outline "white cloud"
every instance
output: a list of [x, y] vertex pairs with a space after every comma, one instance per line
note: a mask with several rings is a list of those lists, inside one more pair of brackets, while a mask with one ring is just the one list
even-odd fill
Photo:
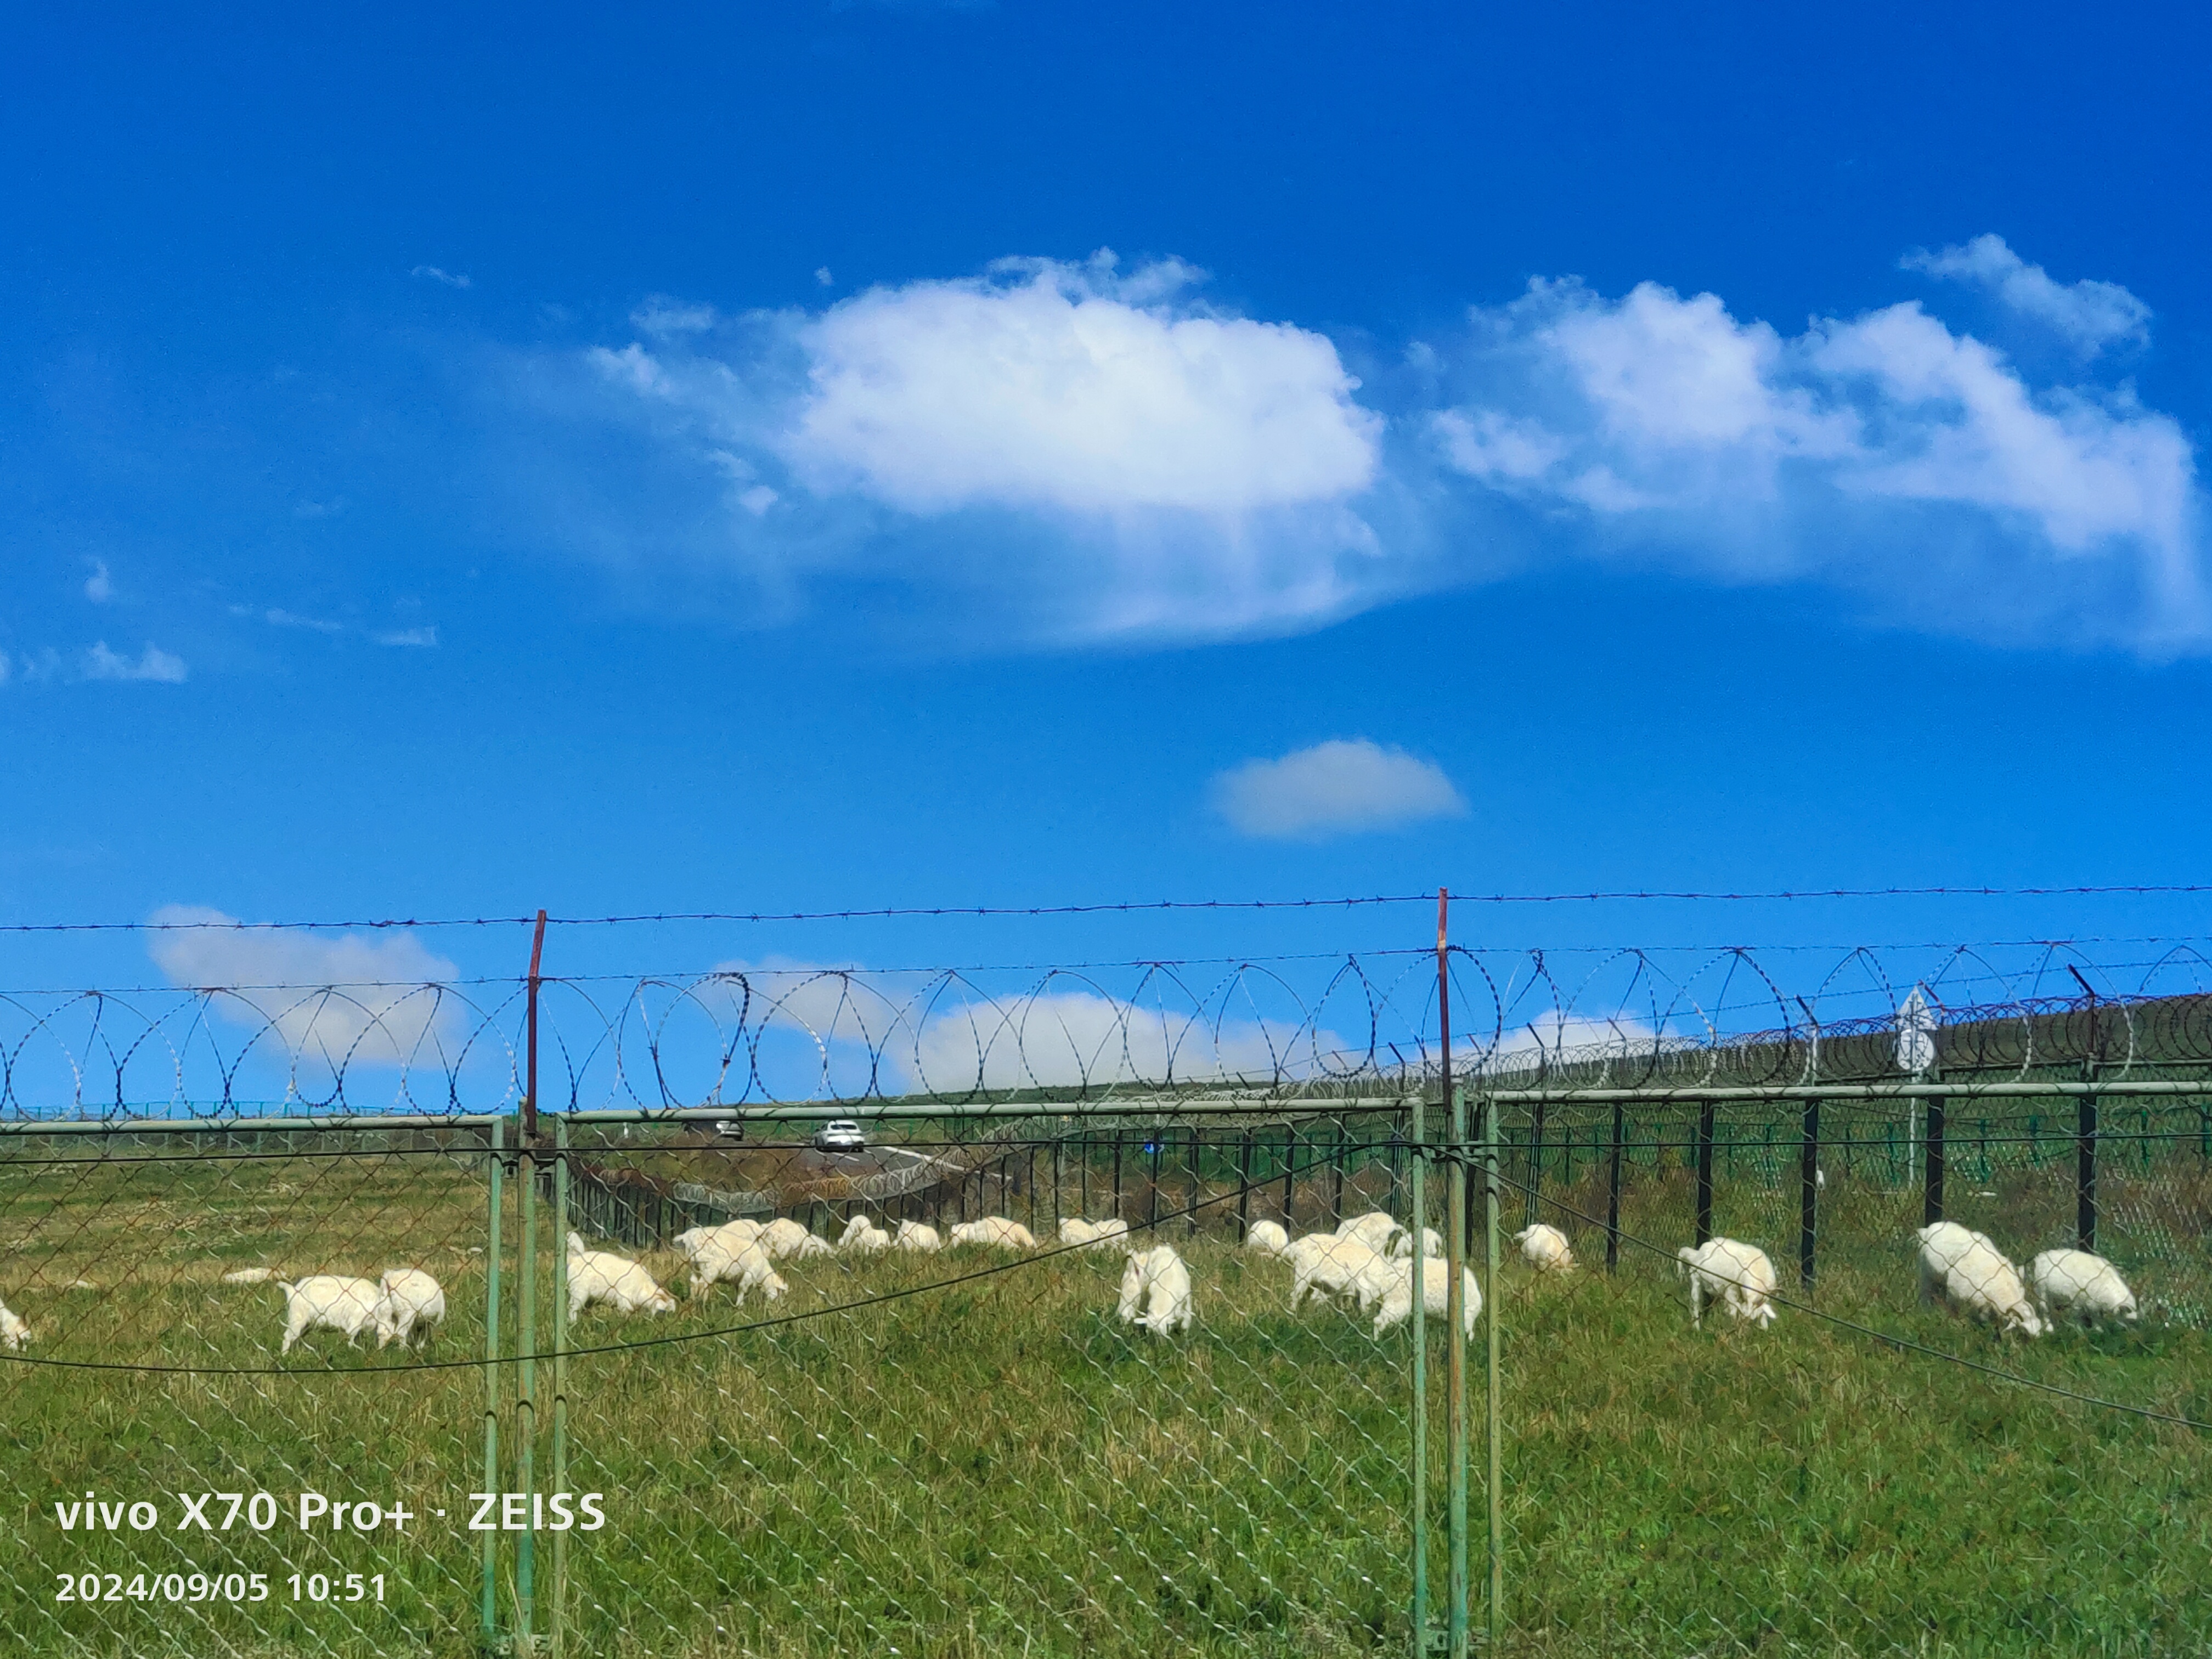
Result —
[[1357, 386], [1327, 337], [1288, 325], [1198, 314], [1183, 301], [1190, 275], [1178, 267], [1146, 267], [1121, 279], [1103, 263], [1080, 267], [1033, 261], [988, 279], [872, 290], [812, 320], [803, 334], [811, 385], [787, 449], [817, 488], [846, 485], [909, 512], [930, 514], [977, 503], [1096, 513], [1161, 507], [1224, 514], [1350, 496], [1370, 483], [1377, 465], [1377, 418], [1352, 400]]
[[1652, 1054], [1663, 1046], [1650, 1024], [1627, 1016], [1602, 1020], [1553, 1011], [1500, 1034], [1495, 1046], [1474, 1062], [1472, 1069], [1490, 1073], [1532, 1070], [1545, 1066], [1632, 1059]]
[[2179, 570], [2190, 562], [2193, 465], [2190, 446], [2175, 422], [2123, 403], [2106, 405], [2078, 394], [2055, 392], [2039, 399], [2000, 356], [1978, 340], [1956, 336], [1914, 305], [1904, 305], [1829, 326], [1811, 349], [1811, 364], [1854, 391], [1870, 386], [1886, 425], [1854, 453], [1837, 478], [1848, 489], [1873, 495], [1958, 503], [2027, 517], [2059, 553], [2081, 556], [2117, 544], [2134, 544]]
[[1754, 580], [1810, 575], [1873, 593], [1921, 623], [2002, 635], [2089, 628], [2156, 650], [2212, 638], [2192, 450], [2176, 422], [2142, 407], [2127, 389], [2033, 384], [2001, 353], [1906, 303], [1843, 319], [1818, 319], [1796, 337], [1737, 319], [1711, 294], [1685, 297], [1649, 283], [1613, 301], [1573, 283], [1538, 283], [1519, 301], [1474, 314], [1479, 368], [1461, 378], [1470, 396], [1431, 417], [1437, 452], [1452, 469], [1497, 493], [1553, 513], [1565, 509], [1601, 547], [1637, 547], [1658, 561]]
[[104, 641], [96, 642], [82, 654], [78, 672], [82, 679], [95, 681], [141, 681], [181, 684], [187, 677], [187, 666], [182, 659], [149, 643], [136, 661], [112, 651]]
[[1264, 1081], [1308, 1075], [1316, 1069], [1316, 1054], [1337, 1054], [1346, 1046], [1334, 1032], [1310, 1034], [1285, 1023], [1249, 1018], [1215, 1020], [1200, 1012], [1149, 1008], [1096, 992], [1056, 992], [961, 1006], [931, 1014], [921, 1026], [911, 1055], [893, 1056], [913, 1067], [911, 1087], [939, 1094], [958, 1095], [972, 1091], [1235, 1080]]
[[[635, 489], [667, 490], [665, 501], [611, 503], [572, 539], [621, 564], [689, 569], [702, 588], [734, 589], [757, 621], [798, 617], [818, 592], [856, 594], [937, 641], [1024, 646], [1243, 637], [1306, 629], [1412, 593], [1478, 584], [1544, 561], [1634, 558], [1680, 573], [1738, 581], [1812, 580], [1857, 595], [1877, 618], [2000, 641], [2121, 643], [2153, 654], [2212, 648], [2195, 454], [2180, 425], [2090, 368], [2055, 379], [1909, 303], [1785, 329], [1650, 282], [1610, 297], [1573, 280], [1538, 280], [1516, 301], [1471, 311], [1466, 327], [1359, 358], [1364, 387], [1334, 341], [1292, 322], [1251, 320], [1202, 302], [1197, 274], [1172, 259], [1123, 270], [1106, 254], [1088, 262], [1005, 261], [975, 277], [879, 287], [822, 307], [733, 313], [660, 298], [639, 309], [640, 338], [583, 354], [590, 403], [640, 434], [644, 450], [598, 442], [585, 465], [642, 453]], [[2058, 283], [1990, 237], [1907, 263], [1990, 287], [2008, 309], [2085, 346], [2143, 337], [2145, 308], [2114, 283]]]
[[835, 279], [831, 271], [827, 266], [817, 267], [813, 275], [817, 284], [823, 287], [833, 286]]
[[416, 1058], [461, 1018], [459, 1002], [424, 988], [458, 979], [456, 964], [427, 951], [412, 934], [319, 936], [295, 931], [242, 929], [224, 912], [202, 907], [171, 905], [156, 911], [149, 948], [155, 963], [174, 986], [225, 990], [211, 1006], [231, 1023], [272, 1031], [292, 1064], [337, 1071], [349, 1064], [397, 1065]]
[[2148, 340], [2151, 309], [2123, 285], [2087, 279], [2067, 284], [2057, 283], [2041, 265], [2025, 263], [2000, 236], [1985, 233], [1962, 246], [1951, 246], [1934, 253], [1917, 250], [1901, 259], [1901, 267], [1984, 287], [2014, 311], [2043, 323], [2087, 355], [2117, 343], [2141, 343]]
[[664, 295], [653, 295], [631, 313], [631, 322], [643, 332], [659, 338], [706, 331], [714, 329], [720, 319], [713, 306], [678, 301]]
[[584, 354], [592, 374], [631, 417], [720, 481], [732, 535], [717, 556], [755, 579], [786, 614], [799, 579], [818, 572], [933, 587], [964, 596], [956, 613], [998, 641], [1225, 636], [1303, 628], [1358, 608], [1378, 573], [1379, 541], [1356, 504], [1378, 477], [1382, 422], [1355, 400], [1357, 384], [1323, 335], [1217, 313], [1195, 300], [1196, 273], [1172, 261], [1123, 272], [1104, 254], [1080, 266], [1040, 260], [1004, 262], [980, 278], [875, 289], [816, 313], [750, 313], [708, 340], [665, 336]]
[[1386, 749], [1365, 739], [1326, 741], [1274, 760], [1250, 760], [1217, 776], [1212, 787], [1215, 806], [1231, 825], [1246, 835], [1270, 838], [1308, 838], [1395, 828], [1425, 820], [1465, 815], [1467, 805], [1440, 768], [1395, 749]]
[[760, 1036], [750, 1059], [770, 1090], [915, 1091], [960, 1096], [974, 1091], [1305, 1077], [1342, 1060], [1350, 1045], [1333, 1031], [1257, 1016], [1227, 1016], [1220, 1007], [1148, 1006], [1097, 990], [1028, 989], [990, 995], [957, 975], [823, 966], [773, 957], [758, 964], [732, 961], [717, 967], [719, 993], [702, 988], [690, 993], [733, 1030], [738, 1020]]
[[471, 280], [467, 275], [449, 272], [437, 266], [425, 264], [414, 266], [410, 274], [415, 277], [425, 278], [459, 289], [466, 289], [471, 287]]
[[270, 608], [264, 612], [264, 619], [270, 626], [336, 635], [344, 631], [343, 624], [335, 622], [306, 617], [276, 608]]
[[105, 604], [112, 598], [114, 590], [108, 566], [105, 561], [95, 558], [90, 561], [94, 570], [82, 586], [86, 599], [94, 604]]
[[438, 629], [434, 625], [374, 632], [370, 636], [375, 643], [388, 647], [427, 648], [434, 647], [439, 644]]

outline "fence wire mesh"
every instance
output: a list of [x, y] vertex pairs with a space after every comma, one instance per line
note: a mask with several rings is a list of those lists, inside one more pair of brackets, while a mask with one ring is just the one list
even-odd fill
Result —
[[[1832, 955], [1451, 952], [1452, 1073], [1474, 1128], [1454, 1130], [1433, 954], [906, 973], [792, 967], [539, 984], [532, 1077], [532, 986], [520, 981], [17, 994], [0, 999], [1, 1343], [0, 1628], [28, 1650], [82, 1653], [1314, 1654], [1425, 1651], [1432, 1636], [1523, 1654], [2189, 1654], [2212, 1650], [2212, 1543], [2201, 1499], [2211, 1471], [2212, 1255], [2212, 1000], [2191, 951], [2100, 963], [2047, 947]], [[1472, 1455], [1471, 1592], [1455, 1589], [1454, 1466]], [[1450, 1364], [1451, 1251], [1473, 1264], [1466, 1376]], [[1486, 1491], [1480, 1439], [1495, 1338], [1502, 1480]], [[1480, 1163], [1497, 1156], [1500, 1269], [1486, 1273]], [[423, 1299], [407, 1272], [434, 1282], [443, 1319], [407, 1339], [393, 1328]], [[2126, 1287], [2122, 1307], [2087, 1270], [2045, 1257], [2090, 1255]], [[1483, 1590], [1491, 1498], [1504, 1595]], [[1449, 1433], [1455, 1387], [1473, 1404], [1472, 1434]]]
[[[7, 1304], [24, 1322], [8, 1352], [23, 1363], [0, 1365], [0, 1632], [21, 1650], [104, 1653], [387, 1650], [394, 1630], [452, 1652], [473, 1625], [474, 1569], [469, 1538], [431, 1515], [455, 1487], [483, 1417], [483, 1382], [471, 1370], [416, 1370], [415, 1361], [481, 1350], [486, 1273], [483, 1132], [428, 1125], [384, 1133], [13, 1134], [0, 1138], [0, 1254]], [[419, 1332], [374, 1322], [381, 1274], [400, 1264], [429, 1271], [444, 1290], [443, 1322]], [[292, 1334], [281, 1280], [334, 1275], [325, 1325]]]

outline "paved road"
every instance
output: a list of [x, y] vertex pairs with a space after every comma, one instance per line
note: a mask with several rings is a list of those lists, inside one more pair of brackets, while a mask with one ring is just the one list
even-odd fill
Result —
[[915, 1164], [939, 1161], [927, 1155], [891, 1146], [872, 1147], [858, 1153], [823, 1152], [807, 1146], [796, 1152], [797, 1167], [809, 1175], [837, 1175], [858, 1179], [908, 1169]]

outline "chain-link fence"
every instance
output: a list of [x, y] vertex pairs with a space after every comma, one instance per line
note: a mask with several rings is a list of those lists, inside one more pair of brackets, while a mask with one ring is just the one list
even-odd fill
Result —
[[[785, 970], [598, 986], [290, 988], [10, 999], [0, 1153], [0, 1631], [34, 1653], [1356, 1654], [1481, 1647], [1522, 1654], [2203, 1653], [2212, 1648], [2212, 1001], [2162, 975], [2146, 992], [1969, 1001], [1940, 975], [1833, 985], [1761, 1021], [1733, 953], [1658, 998], [1649, 957], [1558, 994], [1557, 960], [1449, 957], [1454, 1018], [1475, 1017], [1447, 1073], [1435, 957], [1236, 965], [1164, 1012], [1158, 963], [986, 995], [976, 976]], [[2039, 1258], [2072, 1250], [2105, 1264], [2127, 1298], [2046, 1273]], [[1962, 1254], [1925, 1262], [1938, 1222], [2002, 1257], [2014, 1289]]]

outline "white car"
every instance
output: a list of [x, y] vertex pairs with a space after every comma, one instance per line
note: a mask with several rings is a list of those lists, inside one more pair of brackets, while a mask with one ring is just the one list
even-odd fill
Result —
[[858, 1122], [852, 1120], [833, 1120], [824, 1122], [812, 1136], [812, 1145], [817, 1151], [839, 1153], [857, 1152], [866, 1149], [866, 1143], [865, 1136]]

